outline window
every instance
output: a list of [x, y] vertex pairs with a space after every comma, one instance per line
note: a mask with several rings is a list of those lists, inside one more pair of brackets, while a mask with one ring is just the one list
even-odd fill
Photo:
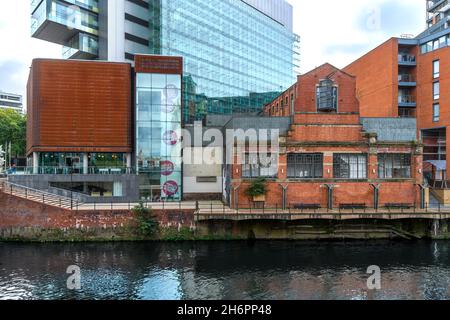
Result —
[[277, 177], [278, 173], [278, 154], [273, 154], [268, 157], [265, 155], [259, 155], [255, 153], [245, 154], [245, 158], [242, 167], [242, 174], [244, 178], [255, 178], [262, 177], [273, 178]]
[[439, 82], [435, 82], [433, 85], [433, 96], [434, 100], [438, 100], [440, 97], [440, 84]]
[[318, 111], [337, 111], [338, 89], [334, 84], [332, 80], [327, 79], [327, 80], [320, 81], [319, 87], [318, 85], [317, 90], [316, 98], [317, 102], [317, 107]]
[[367, 155], [363, 154], [335, 154], [333, 159], [334, 177], [338, 179], [367, 179]]
[[434, 104], [433, 107], [433, 122], [439, 122], [440, 120], [440, 104]]
[[433, 62], [433, 78], [435, 79], [440, 77], [440, 61], [438, 60], [434, 61]]
[[378, 154], [378, 170], [379, 178], [382, 179], [409, 178], [411, 178], [411, 154]]
[[287, 172], [288, 178], [310, 179], [321, 178], [323, 177], [323, 154], [289, 154], [287, 158]]

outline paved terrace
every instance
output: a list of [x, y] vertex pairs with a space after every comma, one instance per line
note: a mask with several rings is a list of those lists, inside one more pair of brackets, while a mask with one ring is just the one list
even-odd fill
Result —
[[[383, 208], [377, 209], [373, 208], [337, 209], [331, 210], [322, 208], [316, 209], [293, 209], [269, 208], [255, 209], [251, 208], [235, 210], [228, 207], [219, 202], [171, 202], [159, 203], [144, 202], [145, 207], [155, 210], [165, 210], [169, 211], [184, 210], [194, 210], [196, 221], [221, 220], [241, 221], [250, 220], [280, 220], [284, 221], [307, 220], [316, 220], [318, 219], [331, 220], [377, 219], [386, 220], [415, 219], [422, 219], [437, 220], [450, 219], [450, 207], [442, 207], [440, 206], [423, 209], [413, 208]], [[109, 210], [113, 211], [126, 210], [130, 210], [140, 203], [103, 203], [83, 204], [68, 198], [61, 197], [41, 191], [11, 184], [5, 181], [0, 181], [0, 192], [43, 204], [75, 211], [100, 211]]]

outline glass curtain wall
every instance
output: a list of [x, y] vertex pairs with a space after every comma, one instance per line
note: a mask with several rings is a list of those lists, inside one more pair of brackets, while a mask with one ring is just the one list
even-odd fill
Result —
[[150, 48], [151, 53], [165, 55], [184, 56], [184, 122], [190, 122], [204, 118], [205, 114], [225, 114], [254, 112], [261, 111], [263, 105], [271, 101], [295, 81], [293, 63], [294, 34], [281, 24], [240, 0], [156, 0], [150, 2]]
[[142, 73], [138, 73], [136, 81], [137, 88], [136, 93], [137, 104], [136, 109], [136, 136], [137, 140], [136, 145], [137, 168], [140, 176], [140, 193], [141, 199], [151, 201], [180, 201], [182, 192], [182, 172], [181, 127], [181, 75], [173, 75]]

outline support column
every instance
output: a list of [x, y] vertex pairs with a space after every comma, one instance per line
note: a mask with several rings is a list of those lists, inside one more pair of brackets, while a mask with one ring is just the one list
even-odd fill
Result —
[[38, 174], [39, 168], [39, 153], [37, 152], [33, 152], [33, 174]]
[[85, 153], [83, 155], [83, 174], [87, 175], [88, 173], [89, 175], [89, 160], [88, 155], [89, 154]]
[[379, 190], [381, 186], [381, 184], [371, 184], [374, 190], [374, 209], [378, 210], [379, 206]]
[[126, 168], [127, 172], [131, 173], [132, 171], [131, 172], [132, 162], [132, 157], [130, 153], [127, 153], [126, 156]]
[[444, 178], [446, 181], [450, 175], [450, 138], [450, 127], [447, 127], [446, 130], [446, 154], [447, 158], [446, 165], [446, 169], [447, 177]]
[[326, 184], [327, 190], [327, 206], [329, 210], [333, 210], [333, 193], [335, 186], [336, 185], [329, 184], [327, 186]]

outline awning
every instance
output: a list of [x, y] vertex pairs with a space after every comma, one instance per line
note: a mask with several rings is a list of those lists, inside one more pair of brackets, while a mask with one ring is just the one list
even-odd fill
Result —
[[438, 170], [446, 170], [446, 160], [429, 160], [431, 161], [427, 161], [424, 163], [428, 163], [432, 165]]

